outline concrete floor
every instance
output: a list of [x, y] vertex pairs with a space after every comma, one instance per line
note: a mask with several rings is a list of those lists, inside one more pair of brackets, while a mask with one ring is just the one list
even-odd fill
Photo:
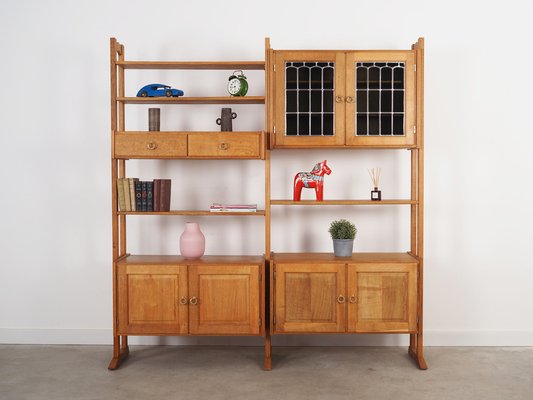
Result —
[[419, 371], [406, 353], [406, 348], [386, 347], [297, 347], [273, 348], [273, 369], [270, 373], [262, 370], [262, 348], [250, 347], [170, 347], [164, 346], [132, 347], [130, 356], [117, 371], [108, 371], [107, 366], [113, 349], [107, 346], [50, 346], [0, 345], [0, 400], [35, 399], [71, 400], [98, 399], [184, 399], [191, 400], [244, 399], [248, 400], [263, 399], [328, 399], [374, 399], [404, 399], [533, 400], [533, 348], [426, 348], [427, 371]]

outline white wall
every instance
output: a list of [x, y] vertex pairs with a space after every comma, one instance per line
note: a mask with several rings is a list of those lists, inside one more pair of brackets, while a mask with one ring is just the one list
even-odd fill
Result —
[[[0, 112], [2, 147], [1, 163], [0, 320], [0, 343], [111, 343], [111, 237], [109, 99], [109, 37], [116, 36], [126, 47], [127, 59], [227, 60], [264, 58], [264, 37], [269, 36], [275, 49], [407, 49], [420, 36], [426, 37], [426, 251], [425, 319], [426, 345], [533, 345], [533, 272], [530, 254], [533, 220], [531, 95], [533, 91], [530, 2], [514, 0], [503, 2], [473, 1], [293, 1], [250, 2], [109, 1], [95, 0], [90, 2], [6, 0], [0, 4], [1, 83]], [[403, 207], [341, 208], [322, 210], [274, 209], [274, 250], [331, 251], [326, 227], [333, 217], [348, 217], [359, 227], [356, 250], [406, 250], [407, 212]], [[227, 162], [222, 176], [218, 162], [176, 161], [165, 162], [131, 162], [130, 177], [173, 177], [173, 207], [207, 206], [212, 201], [252, 201], [263, 205], [263, 171], [261, 161]], [[365, 168], [382, 166], [384, 196], [401, 196], [408, 171], [408, 151], [355, 152], [313, 150], [297, 158], [284, 151], [274, 152], [273, 195], [289, 197], [293, 173], [309, 169], [316, 161], [327, 158], [334, 172], [326, 180], [326, 197], [367, 196], [370, 185]], [[207, 253], [262, 253], [264, 244], [262, 218], [237, 220], [197, 218], [207, 238]], [[185, 218], [131, 217], [130, 252], [175, 253]], [[199, 95], [223, 94], [227, 73], [128, 72], [127, 92], [131, 95], [143, 84], [158, 79]], [[163, 108], [162, 129], [219, 129], [213, 124], [220, 106], [207, 106], [198, 111], [185, 106]], [[277, 344], [405, 344], [405, 338], [338, 336], [275, 337]], [[234, 129], [262, 129], [262, 106], [238, 106]], [[221, 339], [171, 338], [143, 342], [260, 344], [259, 339]], [[146, 129], [146, 106], [129, 106], [128, 129]], [[251, 94], [262, 94], [261, 74], [251, 73]], [[182, 167], [188, 172], [183, 177], [176, 174]]]

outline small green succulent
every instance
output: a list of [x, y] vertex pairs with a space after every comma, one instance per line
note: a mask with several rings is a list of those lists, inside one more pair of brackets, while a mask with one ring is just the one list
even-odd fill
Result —
[[329, 233], [331, 234], [332, 239], [355, 239], [356, 234], [357, 230], [354, 224], [344, 219], [339, 219], [341, 220], [336, 220], [332, 222], [329, 229]]

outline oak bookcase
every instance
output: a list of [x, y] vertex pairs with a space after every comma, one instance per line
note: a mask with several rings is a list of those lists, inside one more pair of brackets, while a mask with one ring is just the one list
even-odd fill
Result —
[[[423, 355], [423, 227], [424, 38], [420, 38], [410, 50], [372, 51], [343, 50], [335, 51], [273, 50], [265, 39], [265, 61], [200, 61], [125, 61], [124, 45], [111, 37], [112, 236], [113, 241], [113, 356], [108, 369], [116, 369], [129, 352], [128, 335], [245, 335], [265, 337], [264, 369], [271, 370], [271, 335], [318, 333], [393, 333], [410, 335], [409, 354], [421, 369], [427, 368]], [[178, 159], [252, 159], [263, 160], [265, 169], [265, 209], [254, 213], [223, 213], [224, 217], [240, 218], [258, 215], [265, 220], [265, 252], [256, 256], [227, 256], [207, 255], [198, 260], [188, 260], [174, 255], [131, 255], [127, 252], [126, 221], [128, 214], [208, 216], [213, 214], [206, 210], [173, 210], [166, 212], [127, 212], [118, 210], [116, 180], [126, 177], [126, 160], [131, 159]], [[375, 201], [360, 199], [329, 199], [322, 201], [271, 199], [271, 169], [270, 152], [282, 148], [407, 149], [411, 152], [410, 198]], [[277, 253], [271, 250], [271, 207], [364, 206], [410, 206], [410, 248], [404, 253], [355, 253], [349, 258], [337, 258], [328, 253]], [[161, 132], [129, 131], [125, 129], [125, 104], [265, 104], [265, 130], [254, 132]], [[139, 98], [125, 96], [125, 69], [180, 70], [265, 70], [265, 96], [219, 97]]]

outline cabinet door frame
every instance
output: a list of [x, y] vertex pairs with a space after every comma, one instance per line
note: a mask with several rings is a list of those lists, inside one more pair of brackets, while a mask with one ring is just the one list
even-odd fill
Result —
[[[345, 94], [345, 53], [341, 51], [285, 51], [274, 51], [274, 64], [275, 68], [274, 77], [275, 91], [274, 95], [275, 113], [275, 126], [274, 145], [278, 147], [305, 147], [328, 146], [342, 146], [345, 142], [345, 109], [343, 101]], [[335, 62], [334, 85], [334, 123], [335, 131], [333, 136], [286, 136], [285, 131], [285, 62]], [[341, 102], [335, 101], [338, 97], [342, 98]]]
[[[399, 264], [373, 263], [371, 264], [348, 264], [347, 270], [348, 278], [347, 305], [348, 323], [348, 332], [353, 333], [415, 333], [417, 330], [417, 295], [418, 291], [417, 282], [417, 263]], [[403, 273], [407, 274], [407, 284], [408, 284], [406, 297], [407, 307], [406, 313], [408, 318], [404, 321], [381, 321], [377, 319], [373, 321], [359, 321], [358, 315], [361, 299], [359, 291], [358, 273], [373, 273], [377, 274], [396, 273]]]
[[[261, 288], [261, 276], [263, 275], [262, 266], [253, 264], [254, 265], [188, 265], [189, 279], [189, 330], [191, 335], [259, 335], [261, 332], [260, 320], [264, 318], [261, 311], [261, 301], [260, 297], [263, 292]], [[203, 308], [207, 303], [201, 292], [201, 279], [202, 275], [244, 275], [248, 276], [247, 282], [248, 288], [248, 293], [247, 302], [248, 310], [243, 311], [249, 316], [246, 322], [240, 321], [214, 322], [204, 321], [202, 317]], [[193, 305], [192, 298], [196, 298], [197, 303]]]
[[[188, 294], [187, 267], [183, 265], [118, 265], [118, 301], [119, 305], [118, 312], [118, 326], [119, 334], [149, 334], [153, 335], [168, 334], [176, 334], [183, 335], [188, 333], [188, 307], [187, 302]], [[146, 277], [160, 277], [164, 276], [173, 277], [175, 285], [173, 294], [175, 305], [174, 318], [166, 321], [130, 321], [131, 301], [135, 301], [129, 281], [129, 277], [135, 275]], [[146, 301], [145, 292], [139, 300]], [[161, 304], [161, 299], [154, 299], [156, 303]]]
[[[346, 53], [346, 97], [354, 100], [351, 102], [346, 102], [346, 130], [345, 134], [346, 138], [346, 145], [353, 146], [381, 146], [385, 147], [390, 146], [407, 146], [416, 144], [415, 126], [416, 122], [416, 72], [415, 68], [416, 52], [412, 50], [399, 50], [397, 51], [351, 51]], [[356, 129], [356, 121], [357, 99], [355, 87], [355, 62], [405, 62], [405, 87], [404, 110], [404, 136], [359, 136], [355, 135]]]
[[[346, 265], [337, 263], [333, 264], [290, 264], [276, 263], [274, 267], [275, 268], [274, 291], [274, 303], [272, 307], [275, 318], [274, 333], [341, 333], [346, 331], [346, 305], [345, 301], [339, 302], [339, 296], [343, 296], [346, 300]], [[292, 322], [286, 320], [286, 283], [285, 274], [290, 273], [334, 273], [336, 276], [335, 301], [335, 312], [336, 320], [333, 322], [318, 322], [308, 321]]]

